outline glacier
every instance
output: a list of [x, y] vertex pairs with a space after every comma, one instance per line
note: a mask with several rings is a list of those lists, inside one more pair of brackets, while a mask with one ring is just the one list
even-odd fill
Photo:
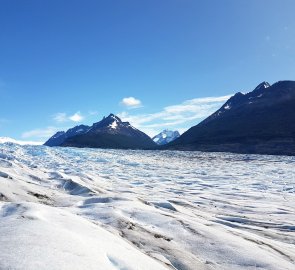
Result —
[[171, 151], [104, 150], [99, 149], [51, 148], [43, 146], [23, 146], [11, 143], [0, 144], [0, 269], [52, 269], [151, 270], [173, 269], [186, 270], [209, 269], [256, 269], [279, 270], [294, 269], [295, 255], [295, 157]]

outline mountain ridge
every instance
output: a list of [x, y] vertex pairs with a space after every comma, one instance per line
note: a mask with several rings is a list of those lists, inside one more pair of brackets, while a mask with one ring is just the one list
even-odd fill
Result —
[[261, 154], [272, 154], [295, 155], [295, 81], [280, 81], [272, 85], [265, 82], [261, 83], [252, 91], [245, 94], [238, 92], [227, 101], [221, 108], [197, 125], [193, 126], [176, 140], [163, 147], [163, 149], [180, 150], [191, 150]]
[[124, 122], [117, 116], [111, 113], [109, 116], [105, 117], [100, 121], [95, 123], [91, 126], [81, 125], [68, 130], [67, 132], [58, 132], [47, 141], [44, 145], [51, 146], [76, 147], [104, 148], [127, 149], [152, 149], [156, 147], [156, 145], [149, 136], [134, 127], [128, 122]]
[[[66, 132], [58, 132], [47, 141], [45, 145], [53, 146], [49, 140], [56, 140], [59, 146], [132, 149], [186, 150], [194, 151], [229, 152], [238, 153], [261, 154], [288, 155], [295, 155], [295, 81], [279, 81], [271, 85], [267, 82], [262, 82], [252, 91], [245, 93], [238, 92], [227, 100], [218, 110], [196, 125], [192, 127], [176, 139], [164, 145], [158, 145], [147, 135], [134, 127], [128, 122], [123, 122], [117, 115], [111, 114], [91, 126], [80, 125], [71, 129]], [[160, 140], [161, 135], [158, 139], [156, 135], [153, 139]]]

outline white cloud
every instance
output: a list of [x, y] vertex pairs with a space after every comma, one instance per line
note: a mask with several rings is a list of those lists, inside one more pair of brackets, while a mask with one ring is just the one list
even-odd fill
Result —
[[98, 111], [90, 111], [87, 113], [91, 116], [98, 115]]
[[78, 112], [68, 118], [70, 119], [70, 120], [74, 122], [79, 122], [83, 120], [85, 118], [79, 113], [81, 112]]
[[[129, 121], [132, 125], [148, 134], [148, 135], [153, 136], [160, 132], [165, 128], [177, 130], [182, 133], [192, 126], [197, 124], [202, 120], [220, 108], [225, 101], [229, 99], [231, 95], [226, 96], [198, 98], [187, 100], [179, 104], [167, 106], [158, 112], [146, 114], [130, 114], [130, 111], [123, 111], [117, 115], [124, 121]], [[58, 128], [53, 126], [42, 129], [36, 129], [24, 132], [21, 138], [33, 140], [46, 140], [60, 130], [65, 130], [68, 128]], [[85, 118], [78, 112], [70, 116], [65, 113], [58, 113], [54, 116], [54, 120], [59, 123], [67, 122], [71, 121], [76, 122], [80, 122]], [[129, 102], [134, 106], [142, 104], [138, 99], [138, 102]], [[89, 115], [95, 114], [97, 112], [89, 113]], [[124, 99], [122, 101], [123, 104]]]
[[24, 132], [21, 136], [22, 138], [27, 139], [29, 138], [32, 139], [46, 140], [48, 139], [58, 131], [59, 131], [59, 128], [55, 127], [47, 127], [43, 129], [36, 129]]
[[56, 122], [61, 123], [68, 121], [68, 117], [67, 117], [66, 113], [58, 113], [56, 114], [55, 114], [53, 118]]
[[81, 122], [84, 118], [81, 114], [80, 112], [76, 112], [75, 114], [69, 116], [65, 113], [58, 113], [53, 116], [53, 120], [58, 123], [62, 123], [70, 121], [77, 122]]
[[[50, 127], [43, 128], [39, 128], [23, 132], [21, 136], [24, 139], [37, 140], [46, 141], [47, 140], [57, 132], [62, 130], [66, 130], [69, 128], [67, 127], [62, 127], [48, 126]], [[58, 123], [63, 123], [72, 121], [75, 122], [79, 122], [83, 120], [84, 118], [79, 111], [76, 113], [70, 116], [65, 113], [58, 113], [53, 116], [53, 120]]]
[[127, 98], [123, 98], [121, 102], [121, 104], [129, 108], [138, 108], [142, 106], [142, 104], [140, 100], [133, 97], [125, 97]]
[[226, 96], [198, 98], [184, 101], [180, 104], [165, 107], [160, 111], [155, 113], [147, 114], [139, 114], [133, 115], [127, 112], [123, 112], [117, 115], [125, 121], [129, 121], [133, 125], [139, 129], [145, 132], [150, 136], [154, 136], [165, 128], [177, 129], [183, 132], [187, 129], [196, 124], [209, 115], [216, 111], [225, 101], [229, 99], [231, 95]]

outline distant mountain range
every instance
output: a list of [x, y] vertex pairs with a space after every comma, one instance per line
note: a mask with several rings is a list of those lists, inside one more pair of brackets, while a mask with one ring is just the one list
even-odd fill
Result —
[[160, 133], [152, 138], [153, 141], [159, 145], [164, 145], [173, 141], [179, 137], [180, 135], [178, 131], [173, 131], [165, 129], [165, 130]]
[[15, 139], [8, 137], [0, 137], [0, 144], [8, 143], [12, 143], [22, 145], [42, 145], [42, 142], [30, 141], [15, 140]]
[[239, 92], [233, 96], [217, 111], [196, 126], [194, 126], [180, 136], [177, 131], [173, 131], [165, 130], [152, 139], [147, 135], [134, 127], [128, 122], [124, 122], [119, 118], [113, 114], [90, 126], [81, 125], [68, 130], [67, 132], [58, 132], [45, 143], [45, 145], [52, 146], [61, 146], [107, 148], [134, 149], [189, 150], [243, 153], [295, 155], [295, 81], [280, 81], [272, 85], [266, 82], [259, 84], [253, 91], [246, 94]]
[[104, 117], [101, 121], [94, 123], [91, 127], [83, 125], [77, 126], [65, 132], [58, 132], [47, 141], [44, 145], [51, 146], [87, 147], [96, 148], [103, 148], [126, 149], [152, 149], [156, 147], [156, 143], [147, 135], [134, 127], [128, 122], [124, 122], [118, 117], [111, 113], [108, 117]]
[[232, 97], [218, 110], [199, 124], [191, 128], [174, 141], [163, 147], [161, 149], [186, 150], [215, 151], [219, 151], [241, 153], [268, 154], [272, 154], [295, 155], [295, 81], [281, 81], [271, 85], [266, 82], [259, 84], [252, 92], [245, 94], [239, 92]]
[[72, 137], [86, 133], [90, 130], [90, 127], [85, 125], [80, 125], [73, 128], [72, 128], [65, 132], [64, 131], [60, 131], [58, 132], [49, 139], [44, 145], [49, 146], [59, 146], [64, 143], [67, 139]]

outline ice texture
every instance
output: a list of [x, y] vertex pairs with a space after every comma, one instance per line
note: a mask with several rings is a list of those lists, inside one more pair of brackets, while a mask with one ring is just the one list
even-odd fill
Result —
[[168, 269], [190, 270], [207, 269], [241, 269], [294, 270], [295, 257], [295, 158], [283, 156], [243, 155], [223, 153], [212, 153], [168, 151], [102, 150], [94, 149], [50, 148], [42, 146], [21, 146], [13, 144], [1, 144], [0, 149], [0, 269], [122, 269], [149, 269], [153, 270]]

